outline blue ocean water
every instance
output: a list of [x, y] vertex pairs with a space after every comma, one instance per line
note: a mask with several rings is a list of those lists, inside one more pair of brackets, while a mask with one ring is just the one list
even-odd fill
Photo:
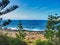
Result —
[[[27, 30], [32, 31], [36, 31], [45, 30], [46, 26], [46, 24], [47, 20], [20, 20], [24, 29]], [[19, 22], [19, 20], [12, 20], [12, 22], [8, 25], [4, 27], [12, 28], [13, 30], [13, 28], [17, 29]], [[4, 22], [4, 21], [3, 20], [3, 22]]]

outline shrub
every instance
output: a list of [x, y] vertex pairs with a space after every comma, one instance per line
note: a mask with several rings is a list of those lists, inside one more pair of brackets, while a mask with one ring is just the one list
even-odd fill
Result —
[[39, 39], [35, 41], [34, 44], [37, 45], [47, 45], [47, 42], [45, 41], [43, 41]]
[[0, 36], [0, 45], [9, 45], [9, 43], [5, 36], [1, 35]]
[[10, 45], [26, 45], [28, 44], [24, 41], [20, 40], [16, 38], [9, 37], [8, 40]]
[[9, 37], [4, 35], [0, 35], [0, 45], [26, 45], [28, 44], [24, 41], [20, 40], [16, 38]]
[[53, 42], [55, 41], [51, 41], [49, 39], [47, 43], [49, 44], [46, 45], [57, 45]]
[[39, 39], [35, 41], [34, 44], [35, 45], [54, 45], [54, 43], [52, 41], [48, 40], [43, 40], [43, 41]]
[[15, 33], [16, 37], [17, 38], [21, 40], [23, 40], [24, 39], [26, 34], [24, 33], [18, 33], [20, 34]]

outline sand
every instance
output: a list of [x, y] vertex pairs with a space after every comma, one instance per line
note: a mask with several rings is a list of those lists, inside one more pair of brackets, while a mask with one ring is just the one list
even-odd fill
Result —
[[[43, 39], [44, 41], [45, 38], [43, 32], [39, 31], [22, 31], [26, 34], [25, 39], [26, 40], [28, 40], [33, 41], [39, 39]], [[19, 32], [17, 31], [12, 31], [4, 30], [0, 30], [0, 34], [4, 34], [2, 35], [7, 34], [9, 34], [6, 36], [10, 36], [15, 38], [17, 36], [14, 34]]]

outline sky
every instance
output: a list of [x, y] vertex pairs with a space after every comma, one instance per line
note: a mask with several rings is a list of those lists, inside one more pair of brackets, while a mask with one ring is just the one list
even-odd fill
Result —
[[[10, 0], [10, 3], [7, 5], [5, 9], [8, 8], [13, 5], [18, 5], [19, 7], [19, 8], [11, 12], [4, 15], [0, 16], [0, 18], [6, 19], [17, 20], [46, 20], [48, 16], [50, 13], [54, 15], [56, 12], [59, 16], [60, 14], [60, 0]], [[3, 10], [4, 10], [4, 9], [3, 8]]]

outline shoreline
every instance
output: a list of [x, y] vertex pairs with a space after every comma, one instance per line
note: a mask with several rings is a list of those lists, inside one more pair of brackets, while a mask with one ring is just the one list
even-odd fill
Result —
[[[42, 31], [32, 31], [24, 30], [22, 31], [26, 34], [25, 38], [28, 39], [29, 38], [30, 39], [34, 38], [35, 39], [44, 39], [45, 37], [44, 36], [44, 32]], [[8, 35], [6, 36], [10, 36], [15, 38], [17, 36], [14, 34], [19, 32], [15, 30], [16, 31], [12, 30], [14, 31], [8, 30], [0, 30], [0, 33], [4, 35], [5, 34], [7, 33]]]

